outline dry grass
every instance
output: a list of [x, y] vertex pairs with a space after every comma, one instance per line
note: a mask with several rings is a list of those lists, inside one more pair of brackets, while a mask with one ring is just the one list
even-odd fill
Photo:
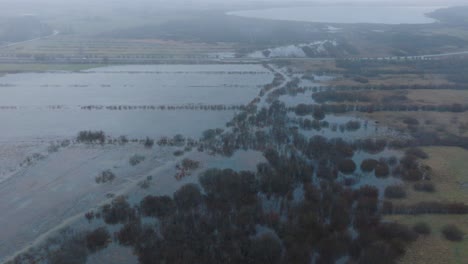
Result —
[[417, 119], [419, 122], [419, 129], [429, 132], [435, 132], [442, 136], [449, 135], [449, 134], [461, 136], [468, 136], [468, 113], [436, 112], [376, 112], [374, 113], [361, 113], [362, 116], [375, 120], [384, 125], [396, 129], [403, 130], [407, 128], [407, 126], [404, 122], [405, 119], [409, 117]]
[[[422, 236], [414, 243], [410, 245], [406, 254], [400, 261], [404, 264], [429, 264], [434, 263], [463, 264], [468, 263], [468, 236], [461, 242], [452, 242], [445, 239], [441, 234], [441, 230], [445, 225], [452, 224], [457, 226], [468, 235], [468, 215], [393, 215], [391, 216], [385, 216], [385, 220], [398, 222], [406, 225], [411, 226], [418, 222], [426, 222], [431, 228], [432, 234], [428, 236]], [[400, 201], [392, 200], [396, 203], [414, 203], [423, 201], [468, 202], [468, 188], [461, 185], [461, 183], [468, 183], [468, 150], [455, 147], [428, 147], [423, 150], [429, 154], [430, 158], [422, 162], [427, 165], [431, 166], [433, 173], [431, 182], [436, 186], [436, 192], [432, 193], [427, 193], [417, 192], [412, 189], [412, 184], [405, 184], [408, 195], [406, 199]]]
[[400, 200], [394, 199], [391, 201], [396, 204], [413, 204], [418, 202], [427, 201], [454, 202], [467, 202], [468, 200], [468, 176], [468, 150], [456, 147], [428, 147], [423, 150], [429, 154], [430, 158], [422, 161], [424, 164], [430, 166], [432, 169], [431, 182], [435, 185], [436, 191], [432, 193], [415, 191], [413, 188], [413, 183], [404, 183], [408, 198]]
[[454, 224], [467, 234], [468, 234], [468, 216], [464, 215], [437, 215], [405, 216], [398, 215], [394, 216], [386, 216], [385, 220], [398, 222], [407, 225], [411, 226], [418, 222], [426, 222], [432, 228], [432, 234], [427, 236], [423, 236], [409, 246], [405, 255], [401, 260], [400, 263], [405, 264], [437, 264], [441, 263], [448, 264], [466, 264], [468, 259], [468, 238], [466, 238], [460, 242], [451, 242], [442, 237], [441, 230], [446, 224]]
[[[381, 75], [367, 78], [369, 81], [369, 83], [365, 84], [357, 82], [352, 79], [346, 78], [342, 78], [331, 81], [329, 85], [345, 85], [356, 86], [379, 85], [438, 85], [451, 84], [441, 75], [436, 75], [432, 74], [428, 75], [404, 74], [383, 74]], [[394, 71], [401, 70], [401, 68], [393, 69]], [[389, 68], [385, 70], [390, 70]]]
[[468, 101], [468, 91], [464, 90], [409, 90], [407, 97], [411, 100], [416, 103], [429, 104], [457, 104], [455, 103], [462, 104], [466, 104]]
[[211, 44], [196, 42], [167, 41], [155, 39], [138, 40], [126, 39], [98, 38], [91, 38], [79, 36], [60, 35], [52, 38], [39, 40], [33, 42], [29, 42], [3, 49], [4, 53], [27, 56], [37, 54], [55, 55], [78, 56], [135, 56], [164, 55], [175, 56], [180, 55], [203, 54], [214, 52], [231, 52], [235, 50], [234, 45], [223, 43], [218, 43]]
[[[348, 93], [362, 94], [366, 96], [370, 97], [371, 101], [368, 103], [379, 103], [383, 104], [392, 103], [404, 104], [419, 105], [441, 105], [464, 104], [468, 103], [468, 91], [464, 90], [443, 90], [431, 89], [409, 90], [406, 89], [402, 90], [371, 90], [345, 91]], [[402, 96], [407, 98], [404, 100], [397, 100], [393, 99], [389, 102], [385, 102], [384, 98], [385, 99], [394, 96]]]
[[434, 195], [441, 200], [456, 202], [468, 202], [468, 150], [456, 147], [428, 147], [423, 149], [429, 154], [429, 159], [424, 161], [425, 164], [431, 167], [433, 172], [432, 181], [438, 190]]
[[[408, 92], [407, 90], [396, 90], [392, 91], [382, 90], [376, 90], [374, 91], [363, 91], [359, 92], [366, 96], [367, 96], [371, 99], [371, 103], [385, 103], [382, 101], [386, 98], [393, 96], [407, 96]], [[404, 100], [402, 101], [397, 102], [399, 103], [407, 103], [410, 101]]]

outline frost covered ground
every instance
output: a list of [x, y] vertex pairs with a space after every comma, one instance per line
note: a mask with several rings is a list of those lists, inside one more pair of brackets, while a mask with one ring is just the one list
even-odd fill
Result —
[[[0, 224], [2, 228], [0, 232], [0, 256], [6, 256], [30, 243], [40, 236], [72, 217], [108, 199], [111, 195], [123, 191], [129, 183], [137, 181], [163, 164], [167, 164], [172, 159], [167, 150], [156, 148], [152, 150], [145, 149], [141, 144], [128, 144], [124, 146], [96, 146], [76, 145], [65, 148], [56, 153], [54, 153], [30, 166], [21, 170], [0, 185], [0, 209], [2, 213], [0, 217]], [[103, 170], [111, 169], [116, 176], [114, 182], [99, 184], [94, 180]], [[145, 161], [138, 166], [131, 166], [128, 159], [136, 153], [146, 156]]]
[[[76, 230], [90, 227], [84, 219], [84, 213], [109, 201], [114, 197], [123, 194], [128, 195], [130, 201], [138, 201], [148, 194], [171, 195], [184, 184], [191, 182], [197, 182], [199, 173], [204, 169], [213, 167], [243, 170], [255, 170], [257, 163], [266, 161], [261, 153], [253, 151], [238, 151], [233, 156], [228, 158], [195, 152], [188, 153], [185, 157], [201, 162], [202, 166], [183, 179], [178, 180], [173, 176], [177, 173], [175, 165], [183, 158], [176, 158], [172, 155], [173, 147], [156, 147], [152, 149], [146, 149], [140, 144], [130, 143], [124, 146], [115, 146], [111, 145], [101, 146], [74, 145], [52, 154], [44, 160], [19, 173], [0, 186], [0, 208], [5, 213], [0, 216], [0, 225], [2, 225], [0, 247], [0, 255], [5, 257], [20, 249], [24, 249], [45, 242], [48, 237], [63, 228], [71, 226]], [[120, 263], [132, 263], [132, 256], [128, 254], [122, 254], [121, 248], [111, 248], [90, 258], [87, 263], [99, 263], [111, 261], [117, 257]], [[110, 169], [116, 174], [116, 179], [112, 183], [97, 184], [94, 177], [105, 169]], [[136, 166], [131, 166], [128, 159], [136, 153], [143, 156], [145, 160]], [[143, 189], [140, 184], [147, 179], [150, 175], [149, 187]], [[111, 253], [119, 251], [118, 255]]]

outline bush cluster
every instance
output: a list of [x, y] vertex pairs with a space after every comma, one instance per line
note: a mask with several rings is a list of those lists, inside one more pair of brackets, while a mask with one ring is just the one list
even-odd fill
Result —
[[110, 170], [104, 170], [106, 171], [102, 171], [95, 179], [96, 183], [103, 183], [112, 182], [116, 177], [114, 173]]
[[417, 233], [423, 235], [429, 235], [431, 233], [431, 229], [429, 225], [427, 223], [423, 222], [419, 222], [413, 225], [413, 230]]
[[105, 133], [102, 131], [80, 131], [77, 137], [77, 141], [79, 142], [86, 143], [99, 143], [104, 144], [106, 139]]
[[427, 192], [432, 193], [430, 192], [435, 192], [435, 187], [433, 183], [429, 182], [418, 182], [420, 183], [416, 183], [413, 185], [413, 189], [416, 191], [425, 192]]
[[131, 156], [129, 160], [129, 162], [131, 166], [135, 166], [139, 164], [145, 160], [146, 159], [145, 156], [140, 155], [136, 154], [132, 156]]
[[457, 226], [453, 225], [447, 225], [443, 227], [442, 232], [442, 233], [447, 240], [454, 241], [462, 241], [464, 237], [464, 234]]
[[404, 187], [400, 185], [393, 185], [395, 186], [390, 186], [386, 187], [384, 194], [386, 198], [391, 199], [401, 199], [406, 198], [407, 194]]

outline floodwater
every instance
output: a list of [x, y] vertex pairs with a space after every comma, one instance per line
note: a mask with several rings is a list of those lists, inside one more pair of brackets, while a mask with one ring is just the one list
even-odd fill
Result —
[[189, 137], [198, 138], [206, 129], [215, 128], [221, 128], [234, 117], [236, 111], [162, 110], [134, 110], [121, 111], [103, 110], [74, 110], [22, 110], [0, 111], [0, 119], [3, 125], [0, 134], [0, 142], [11, 141], [26, 141], [55, 140], [75, 137], [79, 131], [90, 130], [103, 131], [108, 135], [115, 137], [125, 135], [131, 138], [141, 139], [147, 137], [157, 139], [164, 136], [170, 137], [179, 134]]
[[79, 72], [58, 72], [14, 74], [0, 78], [0, 106], [40, 106], [63, 105], [69, 106], [86, 105], [159, 105], [206, 104], [245, 104], [258, 93], [258, 86], [270, 82], [272, 77], [268, 70], [259, 65], [154, 65], [137, 66], [114, 66]]
[[316, 6], [300, 7], [276, 8], [228, 12], [229, 15], [233, 15], [252, 18], [310, 22], [327, 23], [338, 23], [342, 24], [361, 23], [386, 24], [424, 24], [436, 22], [437, 21], [424, 15], [443, 7], [437, 6], [428, 6], [426, 7], [420, 6], [336, 6], [331, 5], [329, 6]]
[[[7, 103], [18, 107], [11, 109], [0, 109], [0, 119], [4, 126], [0, 135], [0, 145], [22, 139], [72, 136], [81, 130], [102, 130], [114, 136], [123, 135], [135, 137], [182, 134], [198, 137], [204, 129], [221, 127], [232, 118], [236, 111], [168, 110], [82, 110], [80, 105], [95, 104], [105, 106], [123, 104], [177, 105], [190, 104], [246, 104], [258, 95], [261, 86], [271, 82], [274, 74], [259, 65], [167, 65], [163, 66], [116, 66], [76, 73], [62, 72], [43, 74], [27, 74], [9, 75], [0, 79], [0, 104]], [[76, 144], [62, 148], [56, 153], [45, 154], [43, 158], [12, 172], [0, 182], [0, 210], [5, 213], [0, 216], [0, 225], [6, 227], [0, 230], [0, 262], [18, 250], [31, 245], [45, 245], [50, 237], [59, 234], [59, 230], [65, 226], [80, 230], [103, 224], [100, 219], [89, 226], [81, 214], [108, 200], [107, 194], [127, 194], [130, 202], [136, 202], [148, 194], [170, 195], [184, 184], [197, 182], [199, 173], [208, 168], [226, 168], [255, 171], [257, 163], [266, 161], [261, 152], [250, 150], [239, 150], [230, 157], [212, 156], [207, 153], [189, 152], [184, 157], [176, 158], [172, 154], [176, 148], [155, 146], [152, 150], [136, 143], [124, 145], [91, 146]], [[318, 131], [299, 131], [308, 136], [323, 134], [329, 137], [342, 137], [346, 139], [357, 139], [377, 135], [376, 127], [359, 118], [364, 126], [353, 132], [329, 128]], [[137, 263], [129, 250], [122, 250], [118, 245], [111, 245], [108, 249], [90, 257], [87, 263]], [[174, 177], [177, 173], [176, 165], [185, 157], [199, 161], [202, 166], [190, 175], [179, 180]], [[359, 177], [359, 184], [371, 184], [382, 188], [399, 180], [391, 178], [378, 180], [374, 175], [359, 175], [359, 170], [354, 176]], [[280, 101], [288, 101], [290, 106], [299, 103], [314, 103], [310, 92], [293, 97], [281, 96]], [[107, 168], [116, 174], [116, 180], [107, 184], [97, 184], [94, 177]], [[338, 126], [357, 118], [349, 116], [327, 115], [325, 120]], [[316, 77], [314, 81], [302, 80], [301, 85], [313, 87], [321, 85], [329, 76]], [[146, 158], [139, 166], [131, 166], [128, 161], [134, 154], [142, 155]], [[139, 183], [151, 176], [148, 189], [141, 189]], [[357, 164], [369, 155], [365, 153], [359, 153], [354, 157]], [[21, 156], [32, 147], [26, 148], [12, 156]], [[378, 157], [384, 157], [395, 154], [385, 151]], [[44, 93], [39, 101], [28, 95], [40, 96]], [[16, 90], [25, 96], [13, 96]], [[284, 79], [289, 80], [293, 77], [303, 77], [287, 75]], [[50, 108], [51, 104], [62, 106], [58, 108]], [[291, 120], [298, 117], [290, 113]], [[284, 83], [275, 88], [283, 88]], [[10, 100], [3, 97], [11, 95]]]
[[[257, 96], [261, 88], [272, 81], [274, 74], [260, 65], [133, 65], [107, 67], [78, 72], [59, 72], [12, 74], [0, 77], [0, 120], [2, 127], [0, 134], [0, 207], [3, 213], [0, 217], [0, 257], [0, 262], [15, 252], [34, 242], [40, 243], [58, 228], [66, 226], [83, 217], [79, 214], [109, 199], [106, 194], [126, 193], [148, 175], [154, 176], [152, 181], [154, 193], [172, 193], [186, 181], [195, 181], [198, 177], [189, 177], [180, 182], [174, 179], [176, 159], [172, 154], [174, 149], [156, 146], [152, 149], [147, 149], [135, 142], [122, 146], [117, 145], [89, 146], [77, 144], [61, 148], [58, 153], [48, 151], [48, 142], [74, 138], [81, 130], [101, 130], [113, 137], [124, 135], [133, 138], [172, 136], [179, 134], [195, 138], [199, 138], [204, 130], [212, 128], [223, 128], [234, 116], [238, 110], [207, 110], [180, 108], [162, 110], [158, 106], [222, 105], [231, 106], [246, 105]], [[97, 184], [94, 177], [107, 168], [116, 174], [116, 180], [109, 184]], [[129, 166], [129, 158], [136, 154], [142, 155], [147, 159], [138, 166]], [[242, 162], [235, 160], [232, 166], [241, 166]], [[36, 156], [24, 166], [23, 161]], [[96, 106], [91, 111], [83, 106]], [[97, 258], [93, 263], [103, 263]]]
[[[3, 127], [0, 137], [0, 141], [15, 138], [27, 138], [68, 137], [76, 135], [80, 130], [102, 130], [114, 136], [126, 135], [131, 137], [160, 136], [170, 136], [178, 133], [188, 136], [199, 136], [204, 129], [222, 127], [234, 116], [235, 111], [174, 110], [122, 110], [107, 110], [105, 107], [134, 106], [152, 106], [223, 105], [247, 105], [258, 93], [262, 86], [272, 81], [273, 74], [260, 65], [135, 65], [133, 66], [116, 66], [100, 68], [79, 72], [59, 72], [12, 74], [0, 78], [0, 121]], [[102, 110], [82, 110], [84, 106], [104, 107]]]

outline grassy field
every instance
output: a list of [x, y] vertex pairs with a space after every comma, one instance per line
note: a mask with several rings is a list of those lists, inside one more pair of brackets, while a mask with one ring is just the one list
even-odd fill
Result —
[[416, 103], [429, 104], [456, 104], [454, 103], [465, 104], [468, 100], [468, 91], [464, 90], [409, 90], [407, 97], [411, 100]]
[[84, 3], [75, 0], [73, 4], [57, 2], [53, 5], [49, 6], [32, 3], [28, 5], [18, 3], [0, 11], [0, 20], [5, 23], [0, 23], [0, 32], [10, 17], [15, 17], [22, 13], [27, 13], [26, 10], [34, 10], [33, 14], [38, 14], [42, 22], [49, 25], [51, 29], [59, 31], [59, 35], [52, 37], [7, 47], [0, 48], [0, 56], [26, 56], [42, 55], [62, 57], [67, 56], [144, 56], [200, 54], [201, 53], [232, 51], [232, 45], [212, 43], [208, 44], [192, 41], [187, 42], [179, 41], [169, 41], [106, 37], [116, 31], [149, 26], [155, 26], [174, 21], [181, 21], [203, 16], [205, 11], [186, 7], [175, 9], [170, 5], [159, 3], [129, 4], [125, 1], [93, 2]]
[[406, 182], [404, 185], [407, 195], [407, 199], [392, 199], [392, 202], [396, 204], [412, 204], [425, 201], [454, 202], [464, 202], [468, 201], [468, 186], [463, 184], [468, 184], [468, 156], [468, 150], [456, 147], [427, 147], [423, 150], [429, 155], [429, 159], [423, 160], [423, 164], [430, 166], [432, 168], [431, 177], [431, 182], [435, 185], [436, 191], [432, 193], [414, 191], [413, 187], [413, 183]]
[[360, 113], [361, 116], [375, 120], [386, 126], [401, 130], [405, 130], [409, 126], [404, 122], [408, 118], [416, 118], [419, 122], [417, 128], [427, 132], [435, 132], [442, 136], [452, 135], [463, 136], [468, 136], [468, 115], [465, 113], [437, 112], [412, 112], [408, 113], [400, 112], [376, 112], [374, 113]]
[[[417, 242], [410, 245], [406, 254], [401, 261], [402, 264], [448, 263], [449, 264], [463, 264], [467, 263], [468, 257], [468, 236], [462, 242], [452, 242], [445, 239], [441, 233], [441, 229], [446, 225], [451, 224], [455, 225], [468, 235], [468, 216], [464, 215], [394, 215], [390, 216], [386, 216], [385, 220], [398, 222], [406, 225], [411, 226], [418, 222], [425, 222], [430, 225], [432, 231], [432, 235], [420, 237]], [[468, 201], [468, 187], [463, 187], [460, 183], [468, 183], [468, 150], [455, 147], [428, 147], [423, 149], [431, 157], [423, 162], [428, 165], [433, 169], [431, 181], [436, 187], [436, 192], [432, 193], [423, 193], [414, 191], [411, 184], [406, 184], [408, 196], [406, 199], [400, 201], [394, 200], [391, 202], [400, 203], [414, 203], [423, 201], [464, 202]]]
[[428, 153], [429, 157], [424, 163], [432, 168], [433, 170], [432, 182], [436, 185], [437, 192], [432, 195], [438, 200], [447, 201], [464, 202], [468, 201], [468, 150], [456, 147], [428, 147], [423, 150]]
[[[339, 78], [330, 82], [330, 84], [338, 86], [343, 85], [357, 86], [380, 85], [438, 85], [450, 84], [443, 75], [432, 75], [428, 74], [424, 75], [412, 74], [383, 74], [373, 77], [366, 77], [369, 82], [367, 83], [360, 83], [349, 78]], [[399, 71], [403, 68], [393, 66], [389, 68], [394, 68], [395, 71]], [[387, 69], [383, 68], [382, 70], [389, 70], [387, 67]]]
[[179, 55], [202, 54], [217, 52], [227, 52], [234, 51], [234, 45], [230, 44], [216, 43], [212, 44], [192, 42], [153, 40], [134, 40], [99, 38], [86, 38], [69, 35], [71, 36], [57, 36], [52, 38], [39, 40], [18, 45], [6, 48], [0, 49], [0, 55], [3, 54], [24, 56], [39, 55], [45, 54], [59, 56], [96, 56], [100, 57], [105, 56], [132, 56]]
[[465, 104], [468, 100], [468, 90], [450, 90], [420, 89], [415, 90], [395, 90], [389, 91], [385, 90], [367, 91], [361, 92], [372, 98], [372, 103], [384, 100], [386, 97], [395, 96], [406, 96], [405, 104], [406, 103], [414, 105], [441, 105], [448, 104], [446, 105], [457, 104]]
[[431, 227], [432, 231], [431, 235], [421, 237], [414, 243], [410, 245], [400, 263], [403, 264], [422, 264], [433, 263], [456, 264], [466, 264], [468, 259], [468, 239], [466, 238], [460, 242], [451, 242], [442, 237], [441, 230], [446, 224], [454, 224], [468, 235], [468, 217], [464, 215], [440, 215], [402, 216], [399, 215], [395, 216], [386, 216], [385, 220], [398, 222], [406, 225], [411, 226], [418, 222], [425, 222]]

